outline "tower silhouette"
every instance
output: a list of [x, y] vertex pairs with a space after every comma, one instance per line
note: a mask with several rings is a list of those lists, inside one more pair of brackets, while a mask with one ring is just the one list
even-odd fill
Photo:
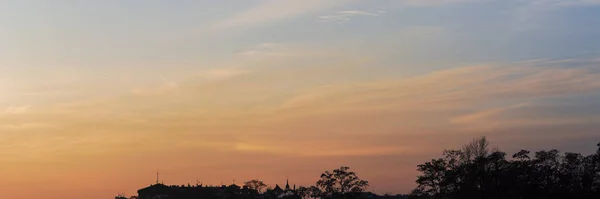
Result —
[[290, 179], [286, 178], [286, 183], [285, 190], [290, 190], [289, 180]]

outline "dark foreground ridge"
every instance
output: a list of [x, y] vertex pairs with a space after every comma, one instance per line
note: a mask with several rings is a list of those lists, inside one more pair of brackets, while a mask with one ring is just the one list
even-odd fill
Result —
[[[242, 187], [234, 184], [227, 186], [204, 186], [200, 184], [193, 186], [168, 186], [158, 182], [153, 185], [139, 190], [138, 195], [130, 198], [137, 199], [600, 199], [600, 143], [596, 153], [586, 156], [576, 153], [569, 153], [561, 154], [558, 150], [538, 151], [530, 158], [530, 151], [522, 150], [514, 154], [511, 159], [506, 160], [506, 154], [496, 148], [489, 148], [490, 144], [484, 136], [472, 141], [458, 150], [445, 150], [442, 157], [417, 166], [417, 170], [421, 173], [416, 180], [417, 186], [410, 195], [387, 195], [382, 196], [365, 191], [370, 182], [361, 179], [348, 167], [343, 167], [322, 173], [319, 179], [314, 186], [306, 187], [291, 187], [287, 181], [284, 189], [278, 186], [270, 188], [260, 180], [246, 181]], [[117, 196], [116, 199], [128, 199], [123, 196]]]

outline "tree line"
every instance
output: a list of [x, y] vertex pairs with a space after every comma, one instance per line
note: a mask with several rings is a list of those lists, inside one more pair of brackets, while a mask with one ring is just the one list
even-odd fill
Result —
[[506, 159], [506, 153], [494, 148], [489, 148], [489, 143], [484, 136], [473, 140], [459, 150], [445, 150], [441, 157], [419, 165], [417, 170], [421, 173], [416, 180], [418, 187], [411, 192], [412, 198], [455, 199], [546, 199], [572, 198], [583, 199], [600, 198], [600, 144], [598, 144], [599, 149], [593, 154], [585, 156], [578, 153], [568, 153], [561, 154], [557, 149], [539, 151], [532, 154], [526, 150], [522, 150], [512, 155], [510, 159]]
[[[600, 143], [595, 153], [585, 156], [578, 153], [560, 153], [557, 149], [539, 151], [534, 153], [526, 150], [522, 150], [507, 158], [507, 154], [494, 147], [490, 147], [490, 143], [484, 136], [473, 140], [459, 149], [443, 151], [442, 156], [417, 166], [419, 173], [416, 182], [418, 186], [408, 195], [389, 196], [396, 198], [431, 199], [557, 199], [568, 198], [585, 199], [600, 198]], [[294, 191], [294, 195], [303, 198], [337, 199], [386, 197], [365, 192], [370, 182], [361, 179], [348, 167], [343, 167], [322, 173], [319, 180], [312, 186], [300, 187]], [[272, 194], [273, 190], [268, 188], [261, 180], [250, 180], [243, 185], [266, 195]], [[274, 194], [274, 198], [282, 198]]]

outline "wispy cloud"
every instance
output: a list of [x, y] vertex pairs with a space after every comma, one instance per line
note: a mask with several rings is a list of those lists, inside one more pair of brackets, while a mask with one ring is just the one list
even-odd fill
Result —
[[[416, 146], [408, 143], [402, 148], [394, 148], [396, 143], [381, 143], [398, 137], [373, 137], [367, 144], [362, 136], [395, 132], [403, 132], [393, 135], [404, 136], [439, 131], [463, 132], [463, 126], [480, 126], [493, 118], [496, 129], [503, 129], [514, 123], [506, 117], [498, 117], [517, 110], [535, 106], [539, 101], [564, 96], [577, 96], [598, 92], [600, 88], [600, 73], [595, 69], [597, 62], [592, 62], [584, 67], [564, 67], [577, 61], [573, 60], [554, 61], [540, 60], [502, 65], [467, 66], [437, 71], [409, 78], [348, 82], [346, 78], [352, 74], [349, 68], [336, 68], [329, 62], [317, 62], [313, 60], [302, 67], [284, 68], [275, 66], [255, 68], [251, 73], [235, 70], [215, 70], [206, 72], [207, 77], [174, 83], [165, 79], [158, 86], [160, 93], [149, 95], [134, 94], [100, 102], [75, 106], [46, 107], [31, 113], [24, 107], [12, 107], [9, 112], [23, 112], [18, 115], [0, 115], [0, 125], [15, 131], [42, 131], [43, 125], [27, 129], [25, 124], [54, 124], [61, 129], [48, 129], [55, 136], [97, 136], [95, 126], [109, 133], [101, 134], [108, 139], [136, 140], [139, 135], [157, 138], [146, 147], [168, 140], [180, 144], [192, 136], [215, 136], [215, 141], [227, 146], [229, 150], [272, 151], [294, 155], [309, 155], [329, 150], [331, 155], [344, 156], [340, 151], [351, 150], [345, 143], [362, 141], [365, 150], [354, 151], [345, 155], [359, 155], [396, 154]], [[300, 153], [278, 149], [285, 147], [286, 143], [274, 143], [271, 137], [276, 136], [303, 144], [319, 136], [326, 136], [325, 132], [330, 132], [332, 137], [324, 138], [326, 145], [319, 151], [305, 151]], [[560, 120], [538, 112], [535, 118], [545, 118], [545, 121], [520, 120], [519, 126], [527, 126], [527, 121], [539, 124]], [[596, 119], [583, 115], [570, 118], [571, 123], [590, 123]], [[353, 135], [342, 142], [334, 142], [336, 135]], [[236, 138], [232, 141], [222, 140], [216, 135], [226, 134]], [[263, 44], [257, 48], [273, 48], [276, 44]], [[269, 148], [256, 148], [264, 142], [271, 143]], [[221, 81], [205, 81], [208, 76]], [[246, 137], [260, 137], [261, 139], [246, 139]], [[236, 147], [237, 140], [244, 144]], [[340, 81], [331, 80], [340, 76]], [[161, 90], [161, 85], [169, 89]], [[463, 137], [471, 137], [467, 132]], [[298, 135], [307, 136], [300, 139]], [[171, 132], [168, 136], [163, 132]]]
[[160, 94], [179, 88], [179, 83], [173, 80], [172, 80], [165, 78], [160, 78], [161, 81], [160, 81], [158, 85], [150, 86], [142, 88], [136, 88], [132, 90], [132, 93], [138, 95], [156, 95]]
[[481, 2], [490, 1], [488, 0], [401, 0], [396, 2], [400, 4], [407, 6], [436, 6], [450, 4], [462, 3], [475, 2]]
[[364, 110], [432, 111], [451, 113], [455, 111], [462, 111], [481, 106], [493, 106], [485, 110], [456, 117], [449, 115], [454, 123], [466, 123], [490, 117], [511, 109], [521, 108], [532, 99], [538, 100], [561, 96], [571, 96], [582, 95], [600, 90], [600, 75], [593, 66], [576, 68], [558, 67], [552, 65], [570, 64], [562, 62], [550, 61], [537, 61], [537, 62], [504, 67], [488, 66], [463, 67], [434, 72], [423, 76], [395, 81], [372, 82], [368, 84], [346, 85], [323, 87], [292, 98], [284, 104], [283, 109], [300, 110], [305, 111], [311, 109], [323, 111], [339, 112], [343, 110], [351, 111]]
[[336, 149], [328, 146], [336, 146], [341, 144], [329, 141], [313, 141], [314, 148], [306, 148], [303, 150], [295, 150], [305, 145], [302, 143], [292, 142], [288, 142], [284, 145], [280, 144], [274, 144], [262, 143], [259, 141], [254, 140], [248, 143], [244, 142], [236, 143], [235, 148], [240, 151], [248, 153], [265, 153], [289, 155], [302, 156], [312, 156], [321, 157], [338, 156], [342, 157], [347, 156], [361, 156], [384, 155], [398, 155], [406, 153], [413, 153], [418, 150], [415, 148], [399, 146], [367, 146], [359, 148], [352, 148]]
[[44, 123], [20, 123], [18, 124], [8, 124], [0, 125], [0, 129], [4, 128], [3, 130], [9, 129], [11, 130], [15, 130], [34, 129], [38, 129], [47, 130], [54, 127], [53, 125]]
[[258, 60], [294, 58], [317, 58], [333, 54], [331, 50], [326, 48], [319, 49], [311, 48], [309, 44], [293, 43], [263, 43], [251, 47], [243, 51], [236, 54], [238, 58], [245, 61], [250, 60]]
[[518, 1], [518, 3], [509, 9], [511, 20], [509, 25], [509, 29], [513, 32], [520, 32], [534, 30], [544, 26], [540, 24], [540, 20], [552, 15], [552, 11], [571, 8], [587, 6], [596, 6], [600, 5], [600, 0], [532, 0], [530, 1]]
[[229, 69], [214, 69], [201, 72], [200, 76], [209, 81], [213, 81], [226, 80], [249, 72], [248, 70], [240, 69], [235, 69], [231, 68]]
[[[219, 28], [262, 25], [275, 22], [279, 22], [307, 15], [316, 13], [341, 6], [352, 2], [356, 2], [360, 0], [329, 0], [325, 1], [321, 0], [262, 0], [260, 3], [248, 9], [236, 14], [225, 20], [220, 21], [213, 26]], [[345, 21], [349, 20], [353, 17], [360, 16], [379, 16], [385, 13], [385, 11], [377, 11], [373, 12], [358, 10], [346, 10], [327, 15], [322, 15], [318, 17], [318, 21], [322, 22], [341, 21]], [[400, 0], [387, 5], [412, 6], [438, 6], [442, 5], [475, 2], [484, 2], [490, 0]], [[594, 0], [586, 0], [589, 1], [596, 1]]]
[[[398, 80], [381, 80], [352, 84], [341, 84], [317, 87], [294, 96], [285, 101], [268, 124], [285, 123], [287, 127], [306, 129], [336, 130], [339, 126], [345, 133], [358, 132], [385, 132], [390, 131], [405, 135], [424, 133], [430, 131], [439, 131], [435, 135], [441, 136], [448, 135], [465, 138], [484, 132], [494, 138], [495, 132], [504, 133], [512, 129], [512, 134], [535, 133], [551, 126], [562, 127], [573, 125], [593, 125], [600, 121], [597, 115], [573, 112], [566, 116], [560, 105], [544, 103], [550, 99], [565, 97], [585, 96], [600, 91], [600, 74], [597, 70], [597, 63], [590, 63], [583, 67], [569, 67], [581, 64], [581, 60], [539, 60], [519, 63], [462, 67], [438, 71], [411, 78]], [[311, 128], [302, 126], [311, 123]], [[369, 118], [380, 118], [379, 122]], [[319, 120], [328, 121], [320, 124]], [[580, 132], [592, 132], [588, 130]], [[593, 109], [597, 107], [587, 107]]]
[[217, 23], [216, 27], [221, 28], [232, 27], [261, 25], [274, 22], [279, 22], [317, 12], [343, 5], [355, 0], [326, 0], [328, 1], [320, 0], [264, 0], [258, 4], [240, 13], [239, 13], [228, 19]]
[[528, 103], [520, 103], [522, 104], [513, 105], [506, 107], [501, 107], [493, 108], [482, 110], [464, 115], [459, 116], [450, 119], [451, 122], [457, 124], [469, 124], [492, 117], [512, 109], [520, 108], [528, 105], [526, 104]]
[[10, 106], [5, 109], [3, 113], [6, 114], [18, 114], [23, 113], [29, 110], [31, 106], [27, 105], [23, 106]]
[[321, 22], [340, 22], [347, 21], [351, 20], [352, 17], [361, 16], [369, 16], [374, 17], [379, 16], [386, 13], [385, 11], [379, 11], [373, 12], [357, 10], [347, 10], [345, 11], [339, 11], [333, 14], [327, 15], [323, 15], [318, 17], [318, 21]]
[[530, 5], [537, 6], [570, 6], [589, 5], [593, 5], [600, 4], [600, 0], [532, 0]]

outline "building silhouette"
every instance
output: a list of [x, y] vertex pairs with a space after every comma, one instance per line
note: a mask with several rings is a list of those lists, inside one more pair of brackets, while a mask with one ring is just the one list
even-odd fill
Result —
[[290, 187], [288, 179], [286, 182], [285, 189], [283, 189], [277, 184], [274, 189], [267, 190], [264, 194], [261, 194], [256, 191], [244, 186], [243, 187], [233, 184], [227, 186], [223, 185], [219, 186], [205, 186], [201, 184], [193, 185], [166, 185], [162, 183], [158, 183], [158, 178], [157, 183], [141, 189], [137, 191], [139, 199], [283, 199], [281, 198], [290, 199], [300, 199], [295, 190]]

